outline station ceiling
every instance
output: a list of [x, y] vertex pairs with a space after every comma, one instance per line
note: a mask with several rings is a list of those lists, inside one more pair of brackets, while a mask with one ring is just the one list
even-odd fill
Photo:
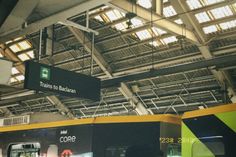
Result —
[[[127, 0], [86, 0], [62, 0], [58, 1], [52, 0], [40, 0], [24, 5], [29, 10], [23, 11], [22, 4], [15, 4], [15, 7], [0, 27], [0, 57], [15, 61], [9, 86], [0, 85], [0, 116], [20, 115], [35, 112], [58, 112], [71, 118], [77, 118], [112, 115], [147, 114], [159, 114], [168, 113], [181, 114], [186, 111], [235, 102], [236, 78], [236, 63], [219, 67], [219, 62], [213, 61], [217, 66], [207, 66], [199, 68], [198, 64], [202, 64], [214, 59], [219, 58], [223, 60], [230, 55], [235, 58], [236, 52], [236, 0], [137, 0], [136, 2]], [[102, 96], [101, 101], [97, 102], [82, 99], [72, 98], [27, 90], [23, 89], [24, 75], [24, 64], [25, 60], [35, 60], [45, 64], [100, 78], [103, 82], [125, 76], [130, 77], [136, 74], [161, 70], [160, 75], [149, 75], [120, 81], [118, 86], [108, 86], [101, 89]], [[53, 37], [47, 39], [53, 41], [53, 55], [48, 55], [44, 51], [39, 58], [39, 30], [46, 28], [53, 33]], [[81, 25], [86, 25], [86, 13], [89, 9], [89, 28], [99, 32], [94, 39], [94, 48], [92, 44], [92, 34], [84, 32], [74, 27], [62, 25], [60, 21], [68, 20]], [[91, 49], [93, 49], [93, 62], [91, 62]], [[182, 70], [174, 71], [178, 66], [182, 66]], [[129, 18], [131, 12], [136, 16]], [[14, 18], [21, 12], [19, 19]], [[190, 66], [185, 68], [181, 65]], [[161, 7], [157, 6], [162, 3]]]

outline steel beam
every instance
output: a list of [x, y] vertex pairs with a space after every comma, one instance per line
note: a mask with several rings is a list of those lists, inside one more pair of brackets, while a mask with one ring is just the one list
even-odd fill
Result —
[[143, 104], [133, 93], [128, 87], [125, 83], [121, 83], [120, 87], [118, 88], [119, 90], [124, 96], [133, 107], [138, 114], [141, 115], [146, 115], [150, 113], [148, 111]]
[[185, 64], [175, 66], [159, 69], [153, 69], [145, 72], [133, 74], [128, 75], [111, 79], [102, 81], [102, 85], [104, 88], [109, 87], [120, 86], [118, 85], [122, 82], [138, 80], [146, 78], [150, 78], [160, 76], [168, 75], [182, 72], [189, 71], [197, 69], [207, 68], [211, 68], [212, 67], [216, 69], [229, 66], [233, 66], [235, 65], [236, 55], [228, 55], [226, 56], [218, 57], [201, 61]]
[[60, 112], [63, 114], [63, 113], [67, 116], [72, 119], [75, 119], [75, 115], [71, 112], [69, 108], [64, 105], [56, 96], [48, 96], [46, 97], [49, 102], [56, 107], [59, 111]]
[[47, 17], [43, 19], [37, 21], [30, 24], [25, 28], [14, 30], [11, 32], [5, 32], [1, 34], [0, 35], [0, 43], [2, 43], [14, 38], [39, 31], [39, 30], [49, 26], [58, 22], [58, 21], [62, 21], [68, 18], [79, 14], [83, 12], [98, 6], [109, 2], [112, 0], [86, 0], [85, 2], [81, 3], [73, 7], [57, 13], [53, 15]]
[[[109, 64], [105, 61], [103, 57], [99, 52], [95, 46], [93, 53], [93, 56], [92, 57], [99, 66], [108, 77], [111, 78], [112, 76], [112, 70], [109, 66]], [[92, 47], [92, 43], [90, 41], [83, 33], [83, 32], [75, 28], [69, 26], [68, 28], [79, 42], [85, 45], [83, 45], [85, 49], [85, 50], [91, 53], [91, 49], [90, 48]]]
[[[193, 34], [192, 30], [187, 29], [167, 19], [162, 16], [155, 13], [153, 15], [153, 21], [154, 25], [155, 25], [176, 35], [182, 35], [183, 30], [185, 30], [186, 34], [186, 38], [190, 40], [190, 41], [194, 43], [198, 43], [198, 40], [194, 33]], [[126, 0], [115, 0], [109, 3], [110, 6], [123, 11], [128, 12], [132, 12], [132, 3]], [[137, 5], [138, 6], [135, 6], [137, 11], [136, 12], [137, 16], [138, 16], [149, 22], [151, 21], [151, 12], [148, 10]]]
[[[202, 31], [201, 27], [197, 21], [193, 13], [189, 12], [186, 2], [182, 2], [181, 0], [170, 0], [170, 2], [175, 8], [177, 12], [177, 13], [186, 12], [186, 14], [181, 15], [182, 19], [192, 25], [197, 34], [199, 45], [199, 49], [201, 53], [205, 59], [213, 58], [214, 56], [210, 51], [208, 46], [206, 46], [207, 40], [205, 33]], [[236, 95], [236, 93], [234, 90], [233, 83], [227, 79], [230, 76], [222, 71], [211, 70], [211, 71], [215, 77], [219, 82], [222, 87], [224, 86], [225, 82], [227, 82], [229, 92], [230, 90], [231, 92], [232, 93], [228, 93], [229, 97], [234, 96]]]

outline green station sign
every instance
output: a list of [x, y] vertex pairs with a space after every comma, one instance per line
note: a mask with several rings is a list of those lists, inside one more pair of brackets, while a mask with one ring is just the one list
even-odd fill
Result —
[[25, 64], [26, 69], [25, 73], [25, 77], [24, 88], [29, 89], [40, 91], [47, 91], [56, 93], [64, 96], [73, 97], [77, 97], [81, 98], [90, 99], [96, 101], [100, 100], [100, 95], [101, 83], [100, 79], [82, 74], [77, 73], [54, 67], [43, 64], [38, 63], [31, 61], [27, 61]]

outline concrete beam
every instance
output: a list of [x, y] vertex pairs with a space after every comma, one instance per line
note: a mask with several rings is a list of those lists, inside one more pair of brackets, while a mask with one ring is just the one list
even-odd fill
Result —
[[133, 93], [125, 83], [121, 83], [120, 87], [118, 88], [119, 90], [125, 97], [128, 101], [134, 108], [136, 112], [140, 115], [146, 115], [150, 113], [148, 111], [142, 103]]
[[62, 21], [68, 18], [79, 14], [93, 8], [106, 3], [110, 2], [112, 0], [86, 0], [86, 1], [77, 5], [73, 7], [62, 11], [47, 17], [43, 19], [37, 21], [30, 24], [25, 28], [19, 28], [15, 30], [11, 30], [10, 32], [5, 32], [0, 34], [0, 43], [3, 43], [10, 40], [11, 39], [28, 34], [30, 34], [39, 31], [39, 30], [54, 24], [58, 22], [58, 21]]
[[[169, 20], [162, 16], [155, 13], [153, 15], [154, 26], [155, 25], [176, 35], [182, 35], [183, 30], [185, 30], [186, 34], [187, 35], [185, 35], [187, 39], [194, 43], [199, 43], [198, 39], [192, 31], [192, 30], [187, 29]], [[115, 8], [124, 12], [132, 12], [132, 3], [126, 0], [115, 0], [109, 3], [110, 6]], [[149, 22], [151, 21], [151, 15], [150, 11], [144, 8], [139, 6], [135, 6], [137, 11], [136, 12], [137, 16], [138, 16]]]

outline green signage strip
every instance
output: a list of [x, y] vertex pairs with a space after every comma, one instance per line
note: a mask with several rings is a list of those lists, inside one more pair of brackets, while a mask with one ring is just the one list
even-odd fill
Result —
[[85, 75], [69, 71], [54, 67], [43, 64], [38, 63], [31, 61], [27, 61], [25, 64], [26, 69], [25, 71], [25, 75], [24, 88], [29, 89], [40, 91], [48, 91], [60, 94], [65, 96], [72, 97], [78, 97], [82, 98], [89, 99], [96, 101], [100, 100], [100, 95], [101, 83], [100, 79]]

